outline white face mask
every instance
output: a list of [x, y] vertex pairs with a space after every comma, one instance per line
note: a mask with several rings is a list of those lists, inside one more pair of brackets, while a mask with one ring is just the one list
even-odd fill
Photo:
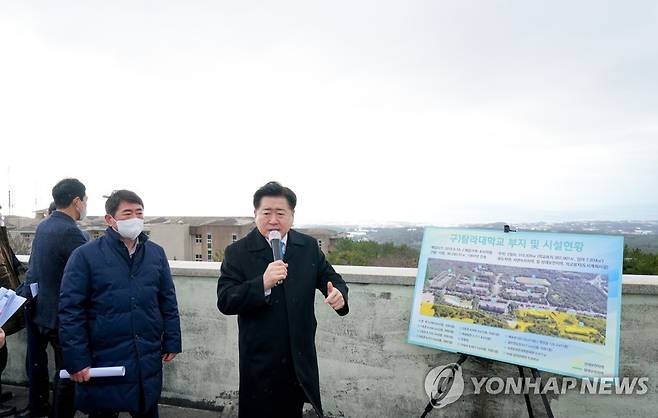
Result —
[[82, 209], [78, 209], [77, 205], [74, 210], [77, 210], [81, 217], [77, 220], [80, 221], [84, 221], [87, 216], [87, 198], [86, 195], [84, 199], [80, 199], [80, 203], [82, 204]]
[[84, 221], [87, 215], [87, 209], [86, 205], [81, 209], [83, 210], [78, 210], [79, 214], [79, 221]]
[[116, 220], [117, 228], [117, 232], [124, 238], [132, 240], [136, 239], [143, 230], [144, 224], [143, 219], [137, 218], [133, 218], [125, 220]]

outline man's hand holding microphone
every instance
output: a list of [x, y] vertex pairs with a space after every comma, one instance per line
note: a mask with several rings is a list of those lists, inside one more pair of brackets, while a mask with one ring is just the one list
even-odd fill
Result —
[[274, 287], [282, 282], [287, 276], [287, 268], [288, 264], [283, 262], [282, 260], [278, 260], [269, 264], [266, 270], [263, 275], [264, 290], [268, 290]]
[[[270, 230], [268, 238], [272, 248], [274, 261], [269, 264], [263, 275], [264, 288], [266, 291], [282, 283], [287, 278], [287, 270], [288, 264], [282, 261], [283, 255], [281, 249], [281, 233], [277, 230]], [[336, 311], [344, 307], [345, 303], [343, 295], [338, 289], [334, 288], [332, 282], [327, 282], [327, 296], [324, 301]]]
[[271, 230], [269, 233], [269, 241], [272, 248], [274, 261], [269, 264], [263, 275], [264, 289], [268, 290], [283, 282], [287, 276], [287, 270], [288, 264], [282, 261], [283, 255], [281, 249], [281, 233], [277, 230]]

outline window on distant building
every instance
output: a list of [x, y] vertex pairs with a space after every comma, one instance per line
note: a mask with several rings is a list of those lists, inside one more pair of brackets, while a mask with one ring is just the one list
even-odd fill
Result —
[[195, 243], [200, 244], [202, 243], [202, 235], [200, 234], [196, 234], [195, 237]]
[[203, 259], [201, 254], [195, 254], [195, 261], [203, 261]]
[[207, 257], [208, 261], [212, 261], [212, 251], [210, 250], [208, 250]]
[[232, 234], [232, 242], [236, 242], [238, 238], [237, 234]]

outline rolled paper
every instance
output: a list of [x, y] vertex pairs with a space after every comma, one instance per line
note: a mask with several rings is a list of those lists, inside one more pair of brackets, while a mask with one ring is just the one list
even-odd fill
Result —
[[[114, 366], [112, 367], [106, 367], [90, 368], [90, 378], [103, 377], [110, 377], [125, 376], [125, 366]], [[69, 374], [65, 369], [61, 369], [58, 376], [62, 379], [66, 379], [71, 378]]]

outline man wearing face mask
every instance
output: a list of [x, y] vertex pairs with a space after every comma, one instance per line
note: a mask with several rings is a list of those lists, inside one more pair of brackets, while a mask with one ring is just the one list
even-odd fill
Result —
[[[119, 190], [112, 193], [105, 204], [107, 229], [103, 236], [74, 251], [65, 269], [60, 296], [59, 315], [64, 365], [76, 385], [76, 407], [91, 417], [117, 417], [119, 412], [126, 411], [134, 417], [154, 418], [159, 416], [157, 403], [162, 389], [162, 362], [170, 362], [181, 350], [181, 331], [174, 285], [166, 256], [162, 247], [150, 241], [144, 231], [143, 201], [136, 193], [126, 190]], [[125, 377], [90, 378], [90, 367], [125, 366]]]
[[29, 386], [29, 405], [16, 416], [23, 417], [38, 417], [42, 416], [61, 417], [73, 417], [75, 413], [74, 402], [74, 386], [69, 380], [60, 380], [56, 371], [54, 379], [52, 409], [48, 406], [49, 390], [47, 347], [51, 343], [55, 354], [55, 363], [57, 371], [63, 366], [61, 346], [58, 331], [57, 311], [59, 302], [60, 286], [65, 265], [74, 249], [88, 242], [75, 222], [85, 218], [87, 205], [86, 188], [78, 179], [66, 178], [57, 183], [52, 190], [55, 208], [51, 215], [38, 225], [33, 242], [26, 279], [26, 283], [38, 283], [38, 295], [26, 311], [27, 351]]

